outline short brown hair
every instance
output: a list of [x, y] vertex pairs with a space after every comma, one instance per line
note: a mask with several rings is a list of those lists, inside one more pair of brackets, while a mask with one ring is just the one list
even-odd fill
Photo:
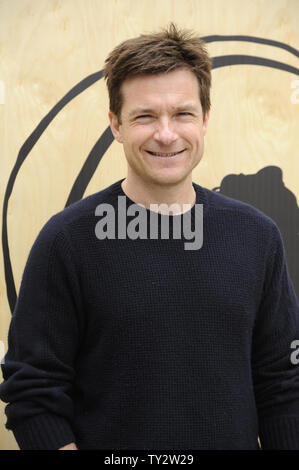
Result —
[[104, 73], [104, 77], [107, 83], [110, 103], [110, 111], [114, 113], [121, 123], [121, 112], [122, 104], [121, 85], [127, 78], [131, 78], [136, 76], [156, 74], [169, 72], [179, 68], [187, 67], [195, 74], [198, 80], [200, 93], [200, 99], [204, 116], [210, 108], [211, 64], [212, 62], [206, 50], [204, 41], [190, 30], [179, 30], [174, 23], [170, 23], [169, 27], [157, 33], [143, 34], [136, 38], [129, 39], [123, 42], [113, 49], [105, 61]]

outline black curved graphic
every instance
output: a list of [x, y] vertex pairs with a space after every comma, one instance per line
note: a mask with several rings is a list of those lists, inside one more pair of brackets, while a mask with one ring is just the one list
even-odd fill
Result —
[[81, 81], [68, 92], [49, 112], [42, 120], [26, 140], [20, 150], [15, 164], [9, 178], [5, 193], [3, 205], [2, 226], [2, 243], [4, 262], [4, 267], [7, 292], [7, 296], [11, 312], [13, 312], [17, 298], [10, 257], [7, 230], [7, 218], [8, 204], [17, 175], [28, 154], [39, 139], [45, 130], [59, 112], [73, 99], [79, 94], [101, 78], [102, 76], [102, 71], [92, 74]]
[[222, 179], [220, 187], [213, 188], [213, 190], [222, 194], [249, 204], [257, 208], [270, 217], [276, 222], [281, 232], [284, 242], [288, 267], [295, 289], [298, 300], [299, 297], [299, 209], [295, 195], [284, 185], [282, 169], [276, 166], [268, 166], [263, 168], [254, 174], [228, 174]]
[[226, 36], [220, 35], [210, 35], [202, 38], [206, 43], [217, 42], [227, 42], [231, 41], [248, 42], [258, 43], [267, 45], [283, 49], [289, 52], [299, 58], [299, 51], [292, 47], [287, 44], [274, 40], [263, 38], [251, 36], [241, 35], [230, 35]]
[[228, 55], [226, 56], [221, 56], [213, 58], [213, 69], [231, 65], [256, 65], [269, 67], [289, 72], [296, 75], [299, 75], [299, 69], [289, 65], [273, 60], [254, 56], [240, 55]]
[[[9, 199], [11, 195], [16, 178], [21, 167], [31, 150], [48, 126], [64, 106], [94, 83], [102, 78], [102, 70], [88, 76], [76, 85], [53, 107], [27, 139], [20, 149], [16, 162], [10, 175], [5, 193], [3, 205], [2, 243], [5, 275], [8, 302], [12, 314], [15, 307], [17, 298], [9, 251], [7, 224], [7, 215]], [[113, 137], [109, 126], [100, 137], [89, 154], [83, 166], [78, 175], [67, 200], [65, 207], [81, 199], [99, 163], [105, 152], [113, 141]], [[212, 68], [214, 69], [230, 65], [239, 65], [244, 64], [264, 66], [282, 70], [299, 76], [299, 69], [284, 63], [259, 57], [242, 55], [227, 55], [213, 58]], [[299, 58], [299, 51], [288, 45], [280, 42], [266, 39], [248, 36], [226, 36], [212, 35], [201, 38], [206, 42], [233, 41], [240, 41], [260, 43], [284, 49]]]
[[108, 127], [101, 136], [96, 143], [89, 154], [83, 166], [78, 175], [72, 188], [66, 203], [65, 207], [79, 200], [83, 197], [85, 191], [99, 163], [106, 151], [114, 140], [110, 127]]

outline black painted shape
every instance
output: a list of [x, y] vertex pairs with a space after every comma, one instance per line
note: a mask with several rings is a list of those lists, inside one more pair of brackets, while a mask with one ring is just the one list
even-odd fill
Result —
[[299, 209], [295, 195], [284, 185], [282, 177], [282, 172], [281, 168], [274, 166], [269, 166], [262, 169], [255, 174], [246, 175], [242, 174], [238, 175], [230, 174], [224, 177], [220, 187], [212, 189], [225, 195], [249, 204], [260, 210], [276, 222], [281, 232], [284, 243], [289, 272], [294, 285], [297, 297], [299, 300]]
[[66, 203], [65, 207], [75, 202], [80, 200], [83, 196], [86, 189], [99, 163], [106, 151], [114, 140], [110, 127], [108, 127], [101, 136], [96, 143], [89, 154], [81, 170], [76, 179]]
[[[11, 194], [16, 177], [22, 164], [32, 148], [50, 123], [61, 109], [76, 96], [102, 77], [102, 70], [85, 78], [71, 89], [49, 112], [25, 142], [19, 152], [16, 164], [14, 166], [9, 179], [4, 198], [3, 209], [2, 240], [5, 278], [7, 289], [7, 296], [11, 312], [13, 312], [17, 298], [12, 270], [9, 249], [7, 233], [7, 212], [9, 199]], [[96, 154], [96, 149], [100, 148], [102, 136], [104, 145], [108, 148], [107, 141], [111, 143], [111, 134], [109, 139], [109, 130], [107, 129], [97, 142], [91, 152], [88, 158], [76, 179], [66, 203], [67, 206], [80, 198], [88, 184], [87, 179], [88, 174], [92, 176], [95, 170], [96, 159], [101, 160], [103, 153]], [[226, 36], [212, 35], [203, 38], [206, 42], [229, 41], [233, 40], [253, 42], [266, 44], [287, 50], [298, 57], [299, 52], [286, 44], [271, 40], [247, 36]], [[298, 74], [298, 69], [294, 68], [282, 63], [261, 58], [246, 56], [249, 64], [272, 66], [279, 69]], [[214, 58], [212, 68], [217, 68], [228, 65], [244, 64], [239, 54], [235, 56], [223, 56]], [[229, 60], [233, 62], [228, 63]]]
[[[280, 62], [259, 57], [242, 55], [228, 55], [226, 56], [220, 56], [212, 59], [212, 68], [215, 69], [230, 65], [256, 65], [265, 66], [289, 72], [294, 74], [299, 75], [299, 69]], [[92, 160], [93, 163], [92, 168], [89, 168], [89, 158], [85, 163], [75, 182], [76, 187], [71, 189], [71, 192], [66, 204], [66, 206], [82, 198], [89, 182], [86, 178], [86, 173], [90, 173], [90, 180], [104, 153], [100, 151], [100, 145], [96, 145], [99, 150], [98, 157], [95, 151]], [[110, 143], [105, 147], [105, 152], [113, 140], [112, 133]], [[98, 142], [99, 143], [106, 132], [110, 132], [108, 127], [105, 132]], [[105, 145], [105, 140], [103, 140], [103, 145]]]
[[4, 268], [7, 291], [7, 296], [11, 312], [13, 312], [17, 298], [11, 263], [9, 251], [7, 224], [7, 216], [8, 204], [17, 175], [23, 163], [31, 150], [45, 130], [62, 108], [66, 105], [79, 94], [97, 81], [102, 77], [102, 71], [92, 74], [81, 81], [70, 90], [49, 112], [42, 120], [36, 128], [25, 141], [20, 150], [15, 164], [9, 178], [4, 198], [3, 206], [2, 225], [2, 242], [4, 262]]
[[235, 65], [256, 65], [269, 67], [289, 72], [293, 74], [299, 75], [299, 69], [284, 63], [273, 60], [260, 57], [243, 55], [228, 55], [226, 56], [221, 56], [213, 58], [213, 69], [219, 68], [224, 66]]
[[[229, 65], [248, 64], [269, 66], [270, 67], [281, 69], [292, 73], [299, 74], [297, 69], [282, 63], [257, 57], [235, 55], [233, 56], [222, 56], [214, 58], [212, 66], [213, 69]], [[238, 41], [260, 43], [284, 49], [298, 57], [299, 57], [299, 51], [292, 47], [281, 42], [263, 38], [247, 36], [237, 35], [224, 36], [220, 35], [211, 35], [202, 38], [206, 43], [224, 41]], [[85, 162], [84, 166], [80, 172], [75, 182], [76, 189], [73, 187], [66, 204], [66, 206], [82, 198], [89, 182], [84, 175], [85, 171], [90, 173], [92, 178], [94, 171], [89, 171], [87, 162]], [[99, 163], [104, 153], [100, 153], [98, 163]], [[246, 57], [247, 62], [245, 62], [241, 57]]]
[[250, 42], [263, 44], [283, 49], [289, 52], [299, 58], [299, 51], [292, 47], [287, 44], [277, 41], [264, 38], [242, 35], [231, 35], [227, 36], [219, 35], [210, 35], [202, 38], [206, 43], [215, 42], [227, 42], [231, 41]]

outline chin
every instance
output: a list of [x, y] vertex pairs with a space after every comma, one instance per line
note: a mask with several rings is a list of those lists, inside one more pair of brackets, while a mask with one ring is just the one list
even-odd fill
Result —
[[164, 174], [154, 175], [150, 178], [151, 181], [156, 184], [163, 185], [176, 185], [181, 183], [189, 177], [189, 173], [187, 174], [167, 173], [169, 174], [165, 173]]

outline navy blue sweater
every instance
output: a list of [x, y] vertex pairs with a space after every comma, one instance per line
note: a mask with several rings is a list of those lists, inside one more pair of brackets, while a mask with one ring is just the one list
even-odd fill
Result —
[[[122, 196], [127, 208], [134, 203], [123, 192], [120, 180], [105, 189], [70, 206], [52, 217], [41, 230], [30, 252], [9, 330], [8, 349], [2, 369], [4, 379], [0, 387], [0, 398], [6, 402], [7, 428], [12, 430], [21, 449], [56, 449], [73, 441], [82, 449], [258, 449], [258, 435], [263, 449], [299, 449], [299, 366], [291, 358], [293, 341], [299, 340], [299, 307], [287, 269], [283, 243], [277, 226], [270, 218], [251, 206], [213, 192], [194, 183], [197, 204], [203, 204], [203, 222], [199, 227], [194, 206], [182, 215], [158, 215], [158, 226], [167, 219], [170, 230], [169, 238], [140, 238], [118, 237], [99, 239], [96, 226], [101, 219], [95, 209], [102, 204], [109, 204], [119, 213], [118, 197]], [[182, 222], [191, 214], [192, 229], [203, 232], [203, 243], [199, 249], [186, 250], [186, 237], [175, 238], [172, 230], [174, 219], [179, 217]], [[147, 221], [153, 211], [144, 209]], [[128, 216], [126, 224], [137, 219]]]

